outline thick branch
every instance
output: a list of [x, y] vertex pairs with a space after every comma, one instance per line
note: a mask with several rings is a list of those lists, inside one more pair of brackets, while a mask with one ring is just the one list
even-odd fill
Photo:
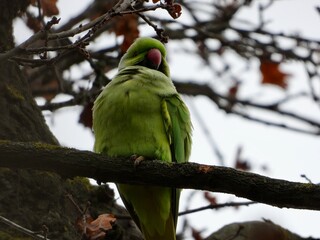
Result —
[[227, 193], [246, 198], [259, 202], [279, 207], [320, 210], [320, 186], [308, 183], [299, 183], [269, 178], [257, 174], [240, 171], [230, 168], [204, 165], [195, 163], [179, 164], [168, 164], [157, 161], [145, 161], [135, 167], [132, 161], [124, 158], [120, 159], [113, 159], [87, 151], [82, 151], [37, 143], [15, 143], [3, 141], [0, 144], [0, 166], [12, 168], [22, 168], [48, 171], [52, 171], [66, 177], [81, 176], [93, 178], [99, 181], [167, 186], [172, 186], [182, 188], [189, 188]]

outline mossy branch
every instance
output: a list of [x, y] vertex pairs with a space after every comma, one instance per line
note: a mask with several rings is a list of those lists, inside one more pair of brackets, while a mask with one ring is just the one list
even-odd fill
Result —
[[88, 151], [83, 151], [38, 143], [21, 143], [5, 141], [0, 141], [0, 167], [41, 170], [55, 172], [62, 176], [71, 178], [75, 176], [89, 177], [101, 182], [112, 182], [138, 184], [155, 185], [204, 190], [232, 194], [259, 202], [279, 207], [320, 210], [320, 186], [309, 183], [303, 183], [291, 182], [267, 177], [252, 173], [236, 170], [232, 168], [212, 166], [193, 163], [177, 164], [173, 163], [169, 164], [158, 161], [143, 161], [136, 167], [132, 160], [123, 158], [109, 158], [105, 156]]

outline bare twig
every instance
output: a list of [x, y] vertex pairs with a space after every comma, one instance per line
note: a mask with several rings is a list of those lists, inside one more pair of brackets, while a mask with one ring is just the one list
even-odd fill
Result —
[[80, 93], [75, 96], [71, 99], [66, 101], [56, 103], [48, 102], [41, 106], [38, 107], [42, 110], [56, 111], [55, 110], [65, 107], [69, 107], [71, 106], [80, 105], [86, 103], [89, 101], [91, 101], [96, 98], [96, 97], [100, 91], [101, 90], [95, 90], [91, 92]]
[[[28, 54], [32, 53], [52, 51], [64, 49], [70, 49], [75, 48], [84, 43], [87, 43], [98, 30], [107, 22], [115, 16], [124, 15], [149, 11], [153, 11], [159, 8], [165, 8], [165, 5], [161, 4], [158, 4], [154, 6], [141, 8], [136, 10], [126, 10], [130, 4], [119, 4], [117, 8], [110, 11], [106, 13], [92, 21], [84, 25], [81, 25], [76, 28], [70, 30], [66, 30], [61, 32], [47, 32], [54, 24], [58, 24], [60, 19], [54, 17], [45, 25], [44, 29], [35, 34], [25, 41], [18, 46], [4, 53], [0, 53], [0, 61], [16, 57], [21, 54]], [[88, 32], [73, 44], [65, 45], [66, 46], [50, 47], [46, 46], [38, 48], [32, 49], [34, 48], [27, 48], [36, 41], [41, 39], [47, 42], [51, 40], [62, 39], [74, 36], [88, 30]], [[130, 1], [124, 1], [127, 2], [132, 2]]]
[[301, 174], [301, 177], [305, 179], [306, 180], [308, 180], [306, 181], [312, 184], [312, 182], [305, 174]]
[[[284, 101], [282, 100], [272, 104], [261, 104], [255, 103], [251, 101], [245, 100], [241, 100], [235, 97], [231, 98], [229, 96], [225, 96], [215, 91], [209, 85], [205, 84], [198, 84], [193, 81], [189, 80], [183, 81], [175, 81], [175, 85], [179, 91], [184, 94], [196, 96], [198, 95], [202, 95], [206, 96], [216, 103], [219, 108], [228, 112], [235, 114], [244, 118], [268, 125], [273, 126], [279, 127], [290, 130], [303, 133], [318, 135], [320, 134], [320, 122], [311, 119], [298, 114], [283, 110], [280, 109], [278, 105]], [[269, 111], [286, 117], [290, 117], [307, 125], [311, 125], [312, 129], [308, 130], [301, 128], [293, 127], [284, 123], [273, 122], [255, 117], [237, 109], [237, 104], [238, 107], [245, 106]], [[234, 106], [231, 110], [227, 107], [231, 102]], [[228, 102], [223, 105], [223, 101]]]
[[229, 202], [221, 204], [209, 204], [209, 205], [197, 208], [188, 210], [181, 212], [179, 212], [179, 216], [185, 215], [202, 211], [212, 209], [218, 209], [226, 207], [234, 207], [247, 206], [259, 203], [257, 202], [252, 202], [248, 201], [246, 202]]
[[45, 236], [43, 236], [21, 226], [17, 224], [2, 216], [0, 216], [0, 222], [1, 222], [11, 227], [20, 232], [33, 238], [37, 240], [50, 240]]
[[70, 194], [67, 194], [65, 195], [76, 209], [80, 215], [82, 215], [86, 212], [82, 209], [81, 208], [78, 204], [77, 204], [73, 198], [74, 197]]

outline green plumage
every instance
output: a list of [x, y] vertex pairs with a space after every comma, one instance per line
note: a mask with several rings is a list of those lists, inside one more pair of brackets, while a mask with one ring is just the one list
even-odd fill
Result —
[[[112, 157], [129, 157], [133, 155], [142, 156], [148, 159], [157, 159], [169, 162], [187, 162], [189, 157], [191, 146], [191, 123], [188, 109], [177, 92], [170, 78], [169, 69], [166, 59], [166, 51], [162, 43], [152, 38], [140, 38], [135, 41], [122, 58], [119, 65], [119, 72], [105, 88], [94, 103], [93, 112], [93, 126], [95, 137], [94, 151]], [[135, 222], [141, 230], [146, 240], [175, 240], [175, 229], [177, 221], [178, 205], [181, 190], [170, 188], [151, 186], [139, 186], [124, 184], [117, 184], [122, 199]], [[157, 69], [149, 68], [147, 55], [150, 49], [158, 49], [161, 54], [161, 63]]]

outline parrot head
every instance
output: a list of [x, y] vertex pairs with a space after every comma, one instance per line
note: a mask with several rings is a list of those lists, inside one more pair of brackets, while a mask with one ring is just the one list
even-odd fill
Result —
[[169, 67], [166, 61], [166, 50], [163, 44], [159, 41], [155, 39], [146, 37], [142, 37], [137, 39], [128, 49], [121, 59], [119, 65], [119, 71], [125, 67], [138, 65], [147, 67], [152, 69], [157, 70], [163, 73], [168, 77], [170, 76]]

